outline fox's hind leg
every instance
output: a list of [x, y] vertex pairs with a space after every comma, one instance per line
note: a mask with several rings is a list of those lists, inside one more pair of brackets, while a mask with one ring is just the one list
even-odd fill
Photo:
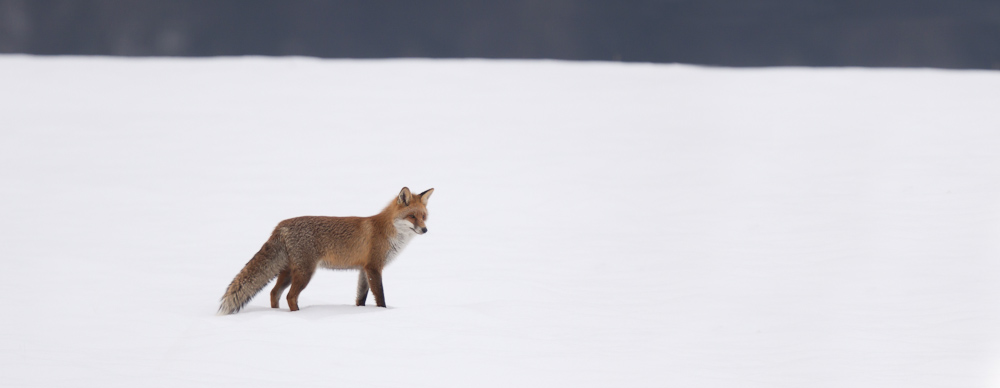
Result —
[[359, 272], [359, 276], [357, 290], [356, 302], [356, 306], [363, 306], [365, 305], [369, 290], [369, 286], [365, 270], [361, 269]]
[[306, 287], [315, 271], [315, 267], [307, 268], [298, 268], [294, 266], [290, 269], [290, 280], [291, 286], [286, 297], [290, 311], [295, 311], [299, 310], [297, 300], [300, 292]]
[[284, 291], [291, 283], [290, 268], [286, 267], [279, 274], [277, 278], [276, 283], [270, 294], [271, 308], [279, 308], [279, 299]]

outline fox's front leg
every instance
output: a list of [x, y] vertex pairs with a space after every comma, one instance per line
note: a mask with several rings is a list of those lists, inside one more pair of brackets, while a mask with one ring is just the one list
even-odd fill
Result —
[[359, 272], [359, 276], [357, 288], [356, 306], [363, 306], [365, 305], [369, 290], [369, 286], [365, 269], [361, 269]]
[[364, 272], [367, 277], [367, 282], [378, 307], [386, 307], [383, 291], [381, 271], [376, 268], [371, 268], [365, 267]]

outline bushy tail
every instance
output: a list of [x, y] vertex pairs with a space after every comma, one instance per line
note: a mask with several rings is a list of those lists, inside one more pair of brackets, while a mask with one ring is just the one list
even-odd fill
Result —
[[237, 312], [241, 309], [274, 278], [278, 275], [287, 264], [287, 254], [279, 230], [275, 229], [270, 238], [237, 275], [229, 285], [221, 300], [221, 304], [218, 311], [218, 315], [225, 315]]

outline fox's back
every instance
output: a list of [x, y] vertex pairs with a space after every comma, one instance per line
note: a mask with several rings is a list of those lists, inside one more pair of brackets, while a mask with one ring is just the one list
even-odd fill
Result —
[[285, 220], [279, 223], [277, 227], [286, 245], [293, 257], [315, 262], [319, 261], [321, 265], [331, 268], [355, 268], [363, 266], [367, 261], [371, 251], [374, 225], [371, 217], [344, 217], [304, 216]]

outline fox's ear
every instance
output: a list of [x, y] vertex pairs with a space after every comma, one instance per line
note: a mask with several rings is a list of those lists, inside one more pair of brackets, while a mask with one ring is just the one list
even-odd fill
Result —
[[423, 192], [418, 195], [420, 198], [421, 202], [425, 205], [427, 205], [429, 197], [430, 197], [434, 190], [435, 189], [431, 188]]
[[399, 194], [397, 199], [397, 203], [407, 206], [409, 205], [412, 197], [412, 195], [410, 191], [407, 187], [403, 187]]

